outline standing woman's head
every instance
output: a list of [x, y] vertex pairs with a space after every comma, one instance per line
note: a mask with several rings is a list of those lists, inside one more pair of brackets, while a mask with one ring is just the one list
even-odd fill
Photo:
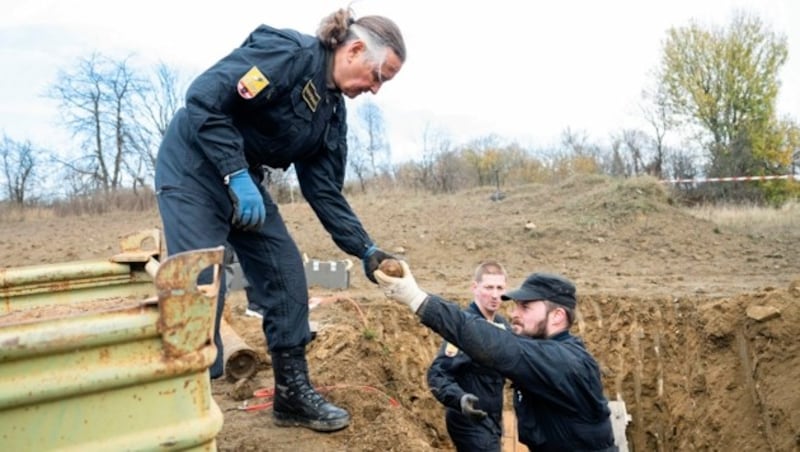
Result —
[[323, 19], [316, 34], [325, 47], [333, 51], [332, 81], [341, 92], [352, 99], [367, 91], [376, 94], [384, 83], [390, 80], [398, 73], [406, 59], [406, 48], [401, 32], [395, 23], [389, 19], [381, 16], [366, 16], [354, 20], [352, 9], [340, 9]]

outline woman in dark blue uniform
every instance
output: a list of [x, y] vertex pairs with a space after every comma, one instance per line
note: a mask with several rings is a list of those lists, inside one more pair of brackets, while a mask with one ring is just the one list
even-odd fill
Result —
[[497, 371], [512, 381], [515, 389], [514, 402], [520, 441], [534, 451], [611, 452], [616, 451], [607, 399], [604, 394], [598, 363], [586, 349], [581, 339], [569, 333], [577, 302], [574, 284], [560, 276], [543, 273], [532, 273], [519, 288], [506, 293], [502, 298], [515, 301], [512, 320], [513, 333], [499, 329], [480, 319], [463, 312], [457, 305], [421, 291], [405, 262], [401, 262], [404, 273], [402, 278], [389, 277], [379, 270], [374, 275], [388, 297], [408, 305], [420, 318], [422, 323], [469, 355], [475, 362]]
[[[309, 382], [305, 348], [311, 337], [308, 325], [308, 296], [302, 258], [281, 217], [279, 210], [262, 185], [263, 166], [286, 169], [294, 165], [302, 193], [336, 244], [344, 251], [362, 259], [367, 277], [374, 282], [372, 273], [388, 254], [377, 248], [342, 194], [347, 154], [345, 96], [353, 98], [365, 92], [375, 93], [398, 73], [407, 57], [404, 42], [397, 25], [382, 16], [367, 16], [354, 20], [350, 10], [340, 10], [323, 19], [315, 37], [288, 30], [282, 30], [263, 25], [254, 30], [241, 45], [196, 78], [187, 90], [186, 105], [175, 114], [158, 152], [155, 179], [159, 207], [169, 254], [223, 245], [227, 241], [233, 247], [263, 315], [263, 328], [272, 358], [275, 380], [274, 421], [281, 426], [301, 425], [319, 431], [334, 431], [348, 426], [350, 414], [321, 397]], [[216, 333], [217, 358], [210, 370], [212, 379], [223, 375], [222, 348], [219, 326], [224, 297], [219, 294]]]
[[[503, 429], [503, 391], [506, 379], [497, 371], [474, 362], [470, 356], [445, 340], [427, 372], [428, 385], [433, 395], [446, 409], [445, 421], [448, 433], [458, 452], [478, 451], [491, 452], [500, 452]], [[497, 312], [501, 306], [507, 283], [507, 275], [503, 266], [494, 261], [487, 261], [480, 264], [475, 270], [471, 285], [473, 300], [463, 311], [469, 314], [477, 316], [500, 328], [510, 330], [510, 326], [505, 318]]]

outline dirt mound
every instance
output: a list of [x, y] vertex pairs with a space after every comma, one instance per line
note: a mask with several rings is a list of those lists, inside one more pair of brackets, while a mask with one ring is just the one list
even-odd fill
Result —
[[[621, 295], [582, 296], [579, 321], [574, 332], [583, 337], [600, 362], [609, 399], [624, 400], [632, 421], [627, 430], [631, 450], [795, 450], [800, 430], [800, 393], [792, 389], [800, 377], [800, 362], [797, 336], [800, 323], [799, 288], [795, 287], [717, 299], [690, 297], [654, 297], [646, 299]], [[257, 413], [238, 412], [226, 413], [226, 424], [219, 438], [221, 450], [343, 450], [371, 451], [376, 450], [452, 450], [443, 425], [441, 409], [427, 390], [424, 373], [439, 344], [439, 338], [421, 326], [403, 306], [396, 306], [377, 297], [358, 301], [367, 321], [366, 327], [348, 298], [314, 311], [312, 317], [322, 323], [317, 339], [308, 347], [313, 382], [320, 388], [333, 387], [328, 396], [335, 402], [350, 408], [354, 423], [344, 431], [330, 435], [272, 427], [268, 409]], [[263, 343], [258, 320], [233, 315], [235, 326], [251, 344]], [[234, 398], [232, 382], [216, 381], [217, 398], [227, 410], [242, 404]], [[271, 372], [266, 368], [258, 374], [256, 386], [272, 388]], [[244, 300], [238, 297], [231, 303], [243, 310]], [[763, 320], [757, 310], [772, 313]]]
[[[380, 247], [406, 258], [421, 286], [464, 305], [469, 302], [468, 280], [481, 259], [498, 259], [506, 265], [512, 287], [533, 271], [554, 271], [574, 279], [578, 286], [579, 320], [574, 332], [584, 338], [602, 366], [607, 397], [624, 400], [631, 419], [626, 432], [631, 450], [797, 450], [800, 446], [800, 364], [798, 338], [800, 334], [800, 255], [800, 226], [774, 235], [742, 232], [693, 217], [673, 203], [667, 190], [654, 179], [612, 180], [601, 177], [570, 178], [555, 185], [530, 185], [508, 189], [502, 202], [491, 201], [492, 189], [478, 189], [452, 195], [393, 193], [352, 196], [351, 203]], [[403, 307], [392, 304], [362, 275], [360, 262], [355, 261], [349, 290], [337, 291], [312, 288], [310, 294], [339, 300], [316, 307], [310, 316], [321, 325], [316, 339], [308, 348], [312, 382], [352, 413], [353, 421], [349, 428], [332, 434], [273, 427], [269, 408], [245, 412], [238, 408], [270, 401], [252, 396], [258, 388], [272, 388], [272, 377], [259, 320], [243, 315], [245, 301], [241, 292], [234, 292], [228, 302], [228, 321], [265, 361], [253, 381], [236, 383], [220, 380], [214, 382], [215, 398], [225, 412], [225, 424], [217, 442], [222, 451], [453, 450], [443, 426], [443, 410], [428, 392], [424, 374], [441, 341]], [[120, 236], [159, 224], [156, 211], [145, 215], [111, 214], [98, 217], [30, 218], [20, 223], [0, 222], [0, 258], [9, 266], [110, 256]], [[301, 248], [309, 257], [326, 260], [353, 259], [337, 249], [305, 203], [281, 205], [283, 218]]]
[[[385, 450], [431, 450], [442, 445], [444, 426], [436, 401], [431, 397], [425, 382], [425, 373], [438, 347], [439, 338], [423, 329], [407, 308], [378, 299], [374, 301], [362, 298], [357, 301], [347, 297], [332, 297], [338, 301], [313, 309], [311, 319], [320, 322], [317, 337], [307, 348], [313, 383], [334, 402], [348, 408], [353, 420], [346, 430], [328, 436], [298, 429], [273, 428], [269, 409], [256, 412], [241, 412], [242, 402], [237, 400], [236, 385], [227, 381], [215, 381], [214, 387], [225, 399], [223, 408], [236, 411], [226, 415], [226, 426], [218, 440], [221, 450], [342, 450], [364, 451]], [[245, 301], [239, 292], [229, 300], [232, 310], [228, 317], [234, 327], [249, 344], [264, 344], [259, 320], [237, 314], [245, 309]], [[271, 389], [273, 384], [271, 369], [264, 369], [242, 395], [248, 396], [256, 387]]]

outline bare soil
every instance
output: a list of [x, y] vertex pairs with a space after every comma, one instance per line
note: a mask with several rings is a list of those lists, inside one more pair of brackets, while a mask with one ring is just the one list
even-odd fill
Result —
[[[497, 259], [506, 265], [513, 287], [534, 271], [559, 272], [575, 280], [579, 290], [579, 321], [573, 332], [583, 338], [602, 366], [608, 399], [624, 401], [631, 419], [626, 431], [630, 451], [785, 451], [800, 450], [800, 227], [756, 234], [731, 230], [691, 216], [674, 204], [667, 191], [653, 179], [618, 181], [593, 177], [568, 180], [556, 185], [531, 185], [508, 190], [503, 201], [491, 202], [489, 188], [442, 196], [402, 193], [357, 195], [349, 200], [378, 244], [406, 259], [421, 286], [463, 305], [469, 302], [471, 270], [483, 259]], [[407, 308], [390, 303], [362, 274], [360, 262], [354, 261], [349, 289], [332, 291], [312, 286], [310, 293], [327, 301], [310, 312], [320, 326], [317, 338], [307, 347], [312, 380], [330, 399], [351, 411], [352, 425], [339, 432], [323, 434], [297, 428], [273, 427], [270, 408], [242, 410], [271, 400], [252, 396], [257, 389], [272, 387], [272, 374], [259, 320], [243, 315], [245, 301], [241, 291], [229, 295], [226, 318], [243, 339], [257, 350], [263, 362], [254, 379], [237, 382], [214, 380], [214, 397], [226, 415], [217, 443], [221, 451], [453, 451], [444, 426], [442, 409], [429, 392], [424, 377], [441, 339], [420, 325]], [[118, 238], [139, 230], [161, 226], [157, 212], [138, 214], [116, 212], [99, 216], [57, 218], [45, 215], [20, 221], [0, 221], [0, 262], [6, 267], [113, 256], [118, 250]], [[350, 258], [337, 249], [306, 203], [281, 205], [282, 215], [302, 251], [312, 258], [334, 260]]]

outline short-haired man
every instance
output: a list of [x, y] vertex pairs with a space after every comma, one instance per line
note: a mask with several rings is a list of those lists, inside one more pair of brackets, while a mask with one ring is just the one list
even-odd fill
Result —
[[514, 404], [518, 421], [519, 440], [534, 451], [616, 451], [607, 399], [604, 395], [598, 364], [579, 338], [569, 333], [577, 303], [575, 285], [561, 276], [542, 273], [531, 274], [519, 289], [508, 292], [504, 297], [515, 302], [512, 318], [513, 333], [493, 327], [483, 320], [462, 312], [458, 305], [426, 293], [419, 288], [406, 263], [402, 261], [403, 277], [390, 277], [378, 270], [374, 274], [387, 296], [409, 306], [421, 319], [422, 323], [471, 356], [474, 361], [496, 370], [513, 382], [515, 389]]
[[[451, 343], [444, 341], [427, 374], [429, 388], [438, 401], [446, 408], [445, 420], [448, 433], [458, 452], [476, 451], [497, 452], [501, 450], [504, 377], [498, 372], [474, 362], [470, 356]], [[501, 297], [505, 292], [507, 284], [507, 274], [502, 265], [494, 261], [485, 261], [476, 268], [470, 287], [473, 294], [473, 300], [463, 311], [469, 314], [481, 318], [500, 328], [510, 329], [510, 325], [504, 317], [497, 313], [502, 303]]]

